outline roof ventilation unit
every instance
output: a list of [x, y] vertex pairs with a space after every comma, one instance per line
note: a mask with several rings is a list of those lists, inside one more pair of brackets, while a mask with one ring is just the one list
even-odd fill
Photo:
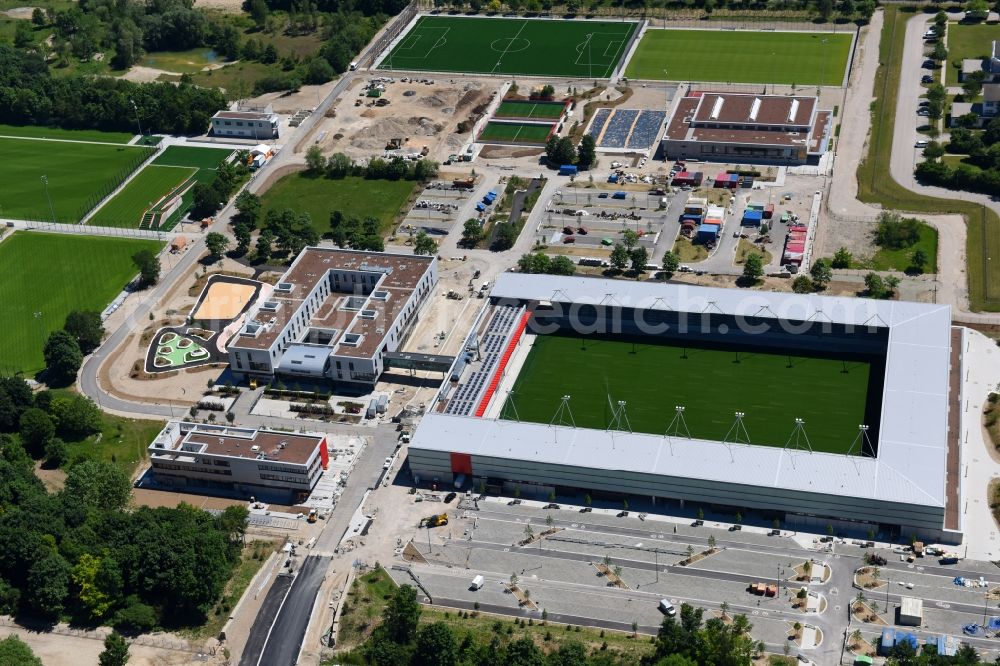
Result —
[[750, 110], [749, 119], [751, 121], [756, 121], [761, 107], [762, 101], [759, 97], [755, 97]]
[[711, 114], [710, 118], [717, 121], [721, 113], [722, 108], [724, 104], [724, 98], [720, 96], [715, 100]]
[[799, 100], [792, 100], [788, 116], [788, 122], [794, 122], [799, 106]]

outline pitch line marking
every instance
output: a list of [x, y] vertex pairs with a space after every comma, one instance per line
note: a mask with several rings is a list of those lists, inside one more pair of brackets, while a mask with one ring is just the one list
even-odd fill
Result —
[[507, 49], [505, 49], [491, 71], [491, 73], [495, 73], [496, 69], [502, 64], [503, 57], [506, 55], [509, 48], [520, 35], [526, 25], [527, 26], [528, 22], [529, 21], [525, 20], [522, 25], [517, 34], [515, 34], [508, 45]]

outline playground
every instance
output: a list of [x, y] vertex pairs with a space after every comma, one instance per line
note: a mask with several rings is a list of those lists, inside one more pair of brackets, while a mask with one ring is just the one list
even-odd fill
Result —
[[208, 360], [210, 355], [207, 349], [197, 343], [190, 337], [180, 335], [172, 331], [167, 331], [161, 335], [157, 344], [153, 365], [158, 369], [173, 369], [202, 361]]
[[193, 321], [218, 320], [230, 320], [235, 318], [244, 311], [251, 302], [255, 299], [260, 287], [259, 283], [251, 285], [252, 281], [212, 280], [206, 288], [191, 316]]

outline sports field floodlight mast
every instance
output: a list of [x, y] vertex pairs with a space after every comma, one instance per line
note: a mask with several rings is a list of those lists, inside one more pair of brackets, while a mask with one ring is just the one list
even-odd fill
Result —
[[665, 431], [665, 436], [670, 444], [672, 454], [672, 448], [673, 438], [685, 437], [689, 440], [692, 438], [684, 417], [685, 406], [677, 405], [675, 408], [675, 415]]
[[612, 404], [612, 417], [608, 427], [608, 431], [613, 430], [626, 430], [631, 433], [632, 430], [626, 414], [626, 401], [622, 400], [617, 400], [617, 408]]
[[851, 456], [855, 455], [859, 455], [863, 456], [865, 451], [865, 444], [867, 444], [869, 452], [874, 450], [868, 434], [869, 426], [864, 424], [858, 424], [858, 434], [851, 446], [847, 451], [847, 455]]
[[576, 425], [569, 405], [570, 395], [562, 395], [559, 407], [548, 425], [553, 426], [563, 426], [568, 425], [575, 429]]
[[[813, 453], [812, 448], [804, 428], [804, 420], [800, 418], [795, 418], [795, 426], [784, 448], [789, 448], [801, 450]], [[794, 468], [794, 456], [791, 459]]]
[[129, 100], [134, 110], [135, 115], [140, 137], [143, 135], [142, 129], [137, 106], [134, 99], [130, 98]]
[[56, 224], [56, 219], [52, 202], [48, 187], [48, 179], [47, 175], [42, 175], [40, 178], [43, 185], [44, 190], [48, 203], [52, 224]]

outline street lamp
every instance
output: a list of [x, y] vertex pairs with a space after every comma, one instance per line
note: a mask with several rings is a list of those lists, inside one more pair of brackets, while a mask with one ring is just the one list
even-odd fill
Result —
[[40, 178], [44, 189], [50, 211], [51, 220], [54, 225], [56, 221], [53, 207], [51, 197], [48, 188], [48, 180], [47, 175], [42, 175]]
[[137, 106], [133, 99], [131, 97], [129, 100], [134, 110], [140, 137], [143, 135], [141, 124], [139, 117]]

